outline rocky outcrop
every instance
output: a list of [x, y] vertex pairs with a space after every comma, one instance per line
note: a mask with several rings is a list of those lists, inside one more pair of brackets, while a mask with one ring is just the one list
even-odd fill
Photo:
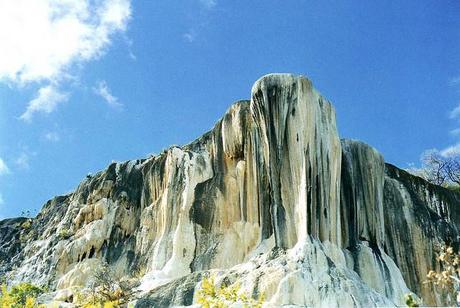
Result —
[[[29, 224], [27, 218], [15, 218], [11, 219], [7, 219], [0, 221], [0, 277], [4, 275], [13, 269], [11, 265], [20, 261], [14, 259], [20, 257], [20, 252], [22, 247], [21, 242], [25, 238], [20, 236], [26, 232], [23, 226], [27, 226]], [[13, 258], [13, 261], [10, 259]]]
[[425, 278], [428, 271], [439, 267], [435, 259], [436, 254], [435, 247], [441, 243], [446, 243], [459, 249], [460, 196], [445, 188], [433, 185], [390, 164], [386, 164], [385, 169], [384, 197], [385, 217], [385, 249], [395, 262], [402, 273], [409, 287], [423, 298], [428, 305], [442, 304], [442, 299], [433, 289], [431, 285], [421, 283]]
[[0, 221], [0, 245], [6, 253], [0, 254], [2, 269], [12, 283], [26, 280], [60, 290], [85, 285], [90, 279], [94, 268], [104, 261], [121, 276], [132, 276], [136, 273], [146, 272], [140, 280], [138, 307], [193, 304], [199, 282], [205, 274], [215, 273], [220, 281], [241, 281], [243, 288], [253, 295], [264, 293], [269, 304], [317, 305], [375, 306], [400, 305], [409, 289], [422, 296], [429, 303], [441, 302], [433, 290], [420, 287], [427, 270], [435, 265], [432, 246], [442, 241], [457, 243], [460, 199], [456, 194], [429, 184], [390, 165], [385, 165], [383, 158], [375, 149], [360, 142], [339, 139], [333, 106], [314, 89], [307, 78], [286, 74], [272, 74], [260, 78], [252, 88], [251, 100], [234, 103], [213, 129], [187, 146], [170, 148], [159, 155], [139, 160], [111, 164], [107, 169], [85, 179], [73, 193], [48, 201], [27, 231], [18, 229], [12, 221]]
[[342, 140], [342, 161], [341, 184], [341, 210], [343, 242], [345, 247], [353, 247], [361, 241], [366, 241], [370, 243], [374, 246], [382, 247], [384, 240], [384, 228], [385, 224], [384, 215], [383, 193], [384, 181], [384, 159], [375, 149], [361, 142], [349, 140]]
[[340, 226], [339, 203], [341, 148], [335, 123], [335, 112], [330, 103], [314, 90], [310, 81], [295, 76], [270, 75], [257, 81], [252, 89], [251, 112], [255, 128], [254, 138], [259, 146], [260, 171], [268, 178], [269, 197], [268, 202], [273, 224], [276, 246], [288, 249], [308, 235], [340, 245]]
[[347, 140], [342, 140], [341, 202], [342, 236], [345, 250], [350, 256], [348, 264], [368, 285], [396, 303], [400, 300], [402, 294], [396, 290], [402, 290], [406, 287], [399, 271], [393, 261], [386, 253], [384, 246], [385, 235], [384, 230], [385, 223], [384, 214], [384, 200], [383, 196], [384, 184], [384, 161], [382, 156], [373, 148], [359, 141]]

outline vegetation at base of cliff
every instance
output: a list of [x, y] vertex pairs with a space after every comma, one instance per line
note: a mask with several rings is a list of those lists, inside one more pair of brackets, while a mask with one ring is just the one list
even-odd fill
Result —
[[95, 271], [92, 282], [90, 283], [88, 288], [76, 293], [74, 303], [81, 307], [88, 308], [102, 308], [119, 307], [129, 302], [135, 295], [134, 291], [136, 286], [134, 281], [120, 279], [115, 276], [106, 263], [104, 263]]
[[440, 271], [430, 270], [427, 275], [427, 279], [424, 283], [432, 284], [439, 289], [444, 296], [447, 305], [456, 306], [460, 301], [460, 253], [455, 253], [453, 248], [449, 246], [443, 245], [440, 248], [436, 259], [439, 263], [440, 267]]
[[264, 301], [264, 294], [261, 294], [257, 300], [249, 296], [240, 290], [240, 284], [237, 282], [228, 286], [221, 285], [220, 287], [215, 285], [215, 278], [212, 276], [203, 279], [201, 283], [201, 288], [197, 294], [197, 303], [201, 304], [203, 308], [221, 308], [228, 307], [233, 304], [240, 304], [244, 307], [250, 307], [261, 308]]
[[20, 284], [13, 286], [10, 291], [5, 284], [2, 285], [0, 295], [0, 308], [20, 308], [25, 307], [27, 308], [38, 307], [36, 299], [40, 294], [44, 293], [43, 289], [29, 283], [20, 283]]
[[77, 296], [77, 300], [76, 305], [77, 303], [78, 307], [85, 308], [111, 308], [120, 307], [120, 302], [118, 301], [101, 301], [96, 300], [93, 298], [82, 298], [86, 296], [81, 293], [79, 293], [75, 296]]

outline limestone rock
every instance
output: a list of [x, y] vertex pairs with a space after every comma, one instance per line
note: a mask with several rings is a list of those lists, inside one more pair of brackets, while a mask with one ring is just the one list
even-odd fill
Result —
[[434, 305], [443, 304], [442, 299], [429, 284], [423, 284], [428, 270], [438, 268], [438, 264], [435, 260], [435, 246], [442, 243], [446, 243], [459, 248], [459, 232], [460, 196], [442, 187], [436, 186], [395, 167], [386, 163], [385, 170], [384, 197], [385, 215], [385, 249], [396, 263], [409, 287], [423, 298], [427, 304]]
[[434, 289], [422, 289], [421, 283], [427, 270], [434, 266], [433, 244], [443, 241], [458, 243], [459, 210], [460, 198], [457, 194], [429, 184], [384, 162], [383, 158], [375, 149], [360, 142], [339, 139], [333, 106], [315, 90], [307, 78], [286, 74], [271, 74], [261, 78], [253, 86], [250, 101], [236, 102], [208, 133], [183, 147], [172, 147], [153, 157], [109, 165], [106, 169], [84, 179], [73, 193], [49, 200], [25, 232], [16, 225], [21, 219], [0, 221], [0, 274], [4, 273], [12, 283], [27, 281], [47, 286], [70, 299], [72, 290], [89, 282], [91, 271], [104, 261], [119, 275], [129, 277], [139, 272], [146, 272], [140, 279], [138, 306], [192, 305], [203, 274], [215, 273], [220, 281], [241, 281], [245, 290], [254, 296], [264, 291], [269, 306], [287, 305], [328, 306], [378, 306], [400, 305], [409, 288], [430, 303], [441, 302]]
[[384, 241], [384, 228], [385, 224], [384, 215], [383, 195], [384, 173], [384, 161], [382, 155], [373, 148], [361, 142], [349, 140], [342, 140], [342, 156], [341, 189], [342, 230], [344, 245], [346, 247], [351, 247], [363, 240], [371, 243], [375, 246], [382, 246]]
[[20, 257], [21, 243], [21, 234], [24, 234], [26, 232], [22, 226], [27, 220], [27, 218], [15, 218], [11, 219], [7, 219], [0, 221], [0, 276], [2, 276], [7, 272], [12, 270], [12, 264], [20, 260], [15, 260], [12, 262], [11, 258], [15, 259], [16, 258]]

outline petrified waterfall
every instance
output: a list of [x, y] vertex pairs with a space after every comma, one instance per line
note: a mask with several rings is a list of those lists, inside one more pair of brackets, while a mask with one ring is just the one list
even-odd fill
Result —
[[268, 201], [261, 206], [269, 206], [276, 247], [291, 248], [299, 241], [304, 241], [308, 234], [323, 240], [328, 240], [340, 246], [340, 215], [339, 206], [341, 147], [335, 124], [335, 112], [331, 105], [312, 88], [311, 82], [306, 79], [288, 75], [270, 75], [257, 81], [253, 87], [250, 108], [254, 129], [253, 138], [261, 148], [261, 157], [255, 159], [260, 161], [258, 169], [268, 177]]
[[372, 147], [357, 141], [339, 139], [333, 106], [314, 89], [307, 78], [287, 74], [273, 74], [262, 77], [254, 84], [250, 101], [240, 101], [232, 105], [213, 129], [188, 145], [170, 148], [159, 155], [139, 160], [111, 164], [107, 169], [85, 179], [73, 193], [50, 200], [33, 220], [31, 229], [21, 230], [22, 218], [0, 221], [0, 274], [9, 278], [11, 282], [26, 281], [47, 285], [55, 292], [48, 296], [61, 301], [71, 301], [74, 287], [84, 287], [99, 264], [105, 262], [120, 275], [132, 276], [134, 272], [146, 272], [140, 280], [137, 307], [192, 305], [203, 274], [214, 273], [219, 281], [240, 281], [246, 291], [255, 296], [263, 292], [269, 305], [302, 305], [387, 306], [403, 304], [405, 293], [414, 292], [428, 304], [440, 303], [441, 299], [435, 290], [422, 282], [428, 270], [436, 266], [433, 248], [439, 242], [458, 243], [460, 215], [460, 197], [455, 193], [434, 185], [384, 162], [383, 157]]

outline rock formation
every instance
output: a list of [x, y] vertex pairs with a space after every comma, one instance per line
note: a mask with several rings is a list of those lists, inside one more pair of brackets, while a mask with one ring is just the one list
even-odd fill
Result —
[[143, 272], [136, 305], [140, 307], [183, 305], [192, 305], [203, 274], [215, 273], [219, 281], [240, 281], [244, 289], [253, 295], [265, 293], [268, 305], [332, 306], [381, 306], [402, 305], [405, 293], [413, 291], [429, 304], [439, 304], [442, 300], [431, 286], [421, 284], [427, 271], [435, 266], [433, 246], [441, 241], [458, 245], [460, 216], [460, 195], [436, 186], [384, 162], [383, 157], [372, 147], [357, 141], [339, 139], [333, 106], [314, 89], [307, 78], [286, 74], [273, 74], [262, 77], [253, 85], [251, 100], [234, 103], [213, 129], [188, 145], [170, 148], [159, 155], [145, 159], [111, 164], [107, 169], [84, 179], [73, 193], [55, 198], [47, 203], [28, 228], [23, 227], [24, 218], [0, 221], [0, 275], [5, 275], [11, 282], [26, 281], [49, 286], [51, 290], [70, 290], [76, 286], [85, 286], [98, 263], [105, 262], [120, 275], [131, 276], [136, 272]]

